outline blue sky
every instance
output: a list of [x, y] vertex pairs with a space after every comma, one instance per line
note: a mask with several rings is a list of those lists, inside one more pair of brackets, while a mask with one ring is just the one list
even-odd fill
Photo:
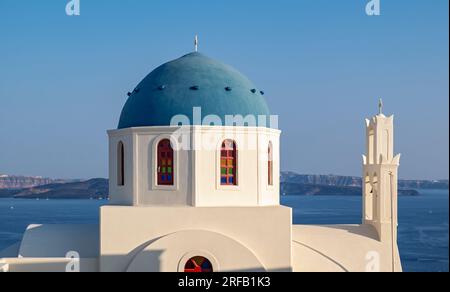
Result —
[[107, 129], [115, 128], [127, 93], [156, 66], [192, 51], [193, 35], [200, 34], [200, 51], [236, 67], [264, 90], [272, 112], [279, 115], [282, 133], [282, 168], [302, 173], [359, 175], [361, 171], [361, 155], [364, 150], [364, 118], [376, 113], [378, 96], [384, 98], [386, 112], [396, 114], [396, 150], [403, 154], [400, 174], [401, 178], [448, 178], [449, 161], [448, 0], [381, 0], [381, 17], [370, 17], [365, 14], [366, 0], [279, 0], [275, 1], [239, 0], [180, 1], [170, 0], [81, 0], [81, 17], [70, 17], [65, 14], [66, 0], [0, 0], [0, 173], [35, 175], [68, 178], [107, 177]]

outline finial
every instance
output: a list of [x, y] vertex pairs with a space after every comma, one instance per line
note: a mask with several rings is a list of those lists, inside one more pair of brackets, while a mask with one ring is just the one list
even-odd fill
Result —
[[196, 52], [198, 52], [198, 46], [199, 44], [198, 35], [195, 35], [194, 43], [195, 51]]
[[379, 108], [379, 115], [382, 115], [383, 113], [383, 109], [384, 103], [383, 105], [383, 101], [380, 97], [378, 106]]

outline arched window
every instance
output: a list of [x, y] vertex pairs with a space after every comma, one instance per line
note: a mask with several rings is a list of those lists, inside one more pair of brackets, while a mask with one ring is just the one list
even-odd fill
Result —
[[124, 145], [122, 141], [121, 140], [118, 144], [117, 151], [117, 185], [120, 186], [124, 186], [125, 184], [125, 160]]
[[221, 185], [237, 185], [237, 150], [236, 143], [232, 140], [226, 140], [222, 143], [221, 152]]
[[201, 256], [197, 256], [190, 259], [189, 259], [185, 265], [184, 272], [189, 273], [209, 273], [213, 272], [213, 268], [211, 262], [206, 258]]
[[375, 147], [375, 133], [373, 129], [372, 128], [369, 132], [368, 140], [367, 151], [368, 164], [371, 164], [376, 163], [376, 159], [374, 159]]
[[365, 192], [364, 195], [364, 199], [365, 209], [364, 207], [365, 220], [372, 221], [373, 219], [373, 188], [371, 183], [371, 179], [369, 175], [369, 173], [367, 173], [364, 179], [365, 186], [364, 187]]
[[380, 217], [379, 216], [378, 204], [377, 203], [379, 194], [378, 189], [379, 191], [379, 182], [377, 173], [374, 173], [371, 184], [372, 190], [372, 202], [373, 200], [372, 207], [373, 207], [372, 218], [374, 220], [379, 220]]
[[273, 146], [272, 142], [269, 142], [268, 151], [268, 184], [269, 186], [273, 186], [274, 182], [273, 181]]
[[158, 185], [174, 185], [174, 152], [169, 139], [164, 139], [159, 142], [157, 148], [158, 146], [157, 153], [157, 177]]

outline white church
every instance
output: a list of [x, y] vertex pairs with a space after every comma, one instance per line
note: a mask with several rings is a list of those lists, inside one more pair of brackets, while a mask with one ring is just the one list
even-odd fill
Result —
[[151, 72], [131, 93], [122, 111], [118, 128], [109, 132], [109, 204], [100, 208], [100, 225], [32, 225], [27, 228], [21, 242], [0, 254], [0, 270], [7, 272], [42, 272], [63, 271], [100, 272], [311, 272], [402, 272], [397, 243], [397, 174], [400, 156], [394, 156], [394, 140], [393, 117], [387, 117], [381, 112], [366, 122], [367, 140], [367, 152], [363, 159], [363, 217], [360, 224], [324, 226], [314, 225], [292, 225], [292, 209], [280, 204], [280, 131], [269, 124], [270, 113], [262, 91], [235, 69], [195, 51], [163, 65]]

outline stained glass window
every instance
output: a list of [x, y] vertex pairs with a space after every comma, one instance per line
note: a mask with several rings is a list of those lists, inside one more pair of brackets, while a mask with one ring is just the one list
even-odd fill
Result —
[[188, 260], [186, 264], [185, 265], [184, 272], [189, 273], [209, 273], [213, 272], [213, 268], [211, 263], [207, 258], [199, 256], [197, 256]]
[[164, 139], [159, 142], [158, 147], [157, 175], [158, 181], [158, 185], [174, 185], [174, 167], [173, 162], [174, 152], [169, 139]]
[[237, 150], [236, 143], [232, 140], [226, 140], [222, 143], [221, 152], [221, 173], [220, 171], [221, 177], [221, 185], [237, 185]]

